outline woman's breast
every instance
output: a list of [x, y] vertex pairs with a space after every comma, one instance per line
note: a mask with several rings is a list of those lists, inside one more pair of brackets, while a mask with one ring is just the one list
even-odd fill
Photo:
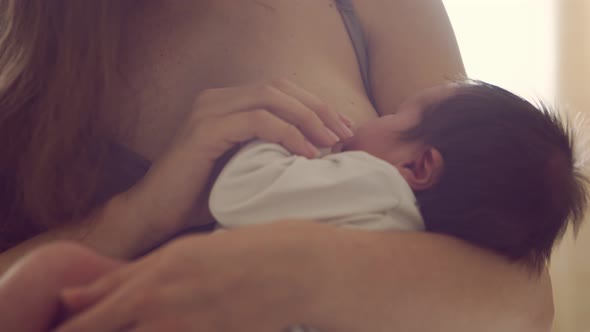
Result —
[[376, 115], [366, 94], [354, 50], [341, 17], [333, 1], [327, 0], [302, 1], [270, 0], [217, 0], [201, 1], [173, 0], [165, 2], [156, 2], [158, 7], [144, 7], [130, 18], [124, 37], [124, 54], [121, 64], [121, 82], [109, 102], [109, 109], [118, 109], [116, 116], [125, 116], [134, 119], [132, 134], [122, 138], [129, 147], [150, 159], [156, 158], [163, 150], [191, 108], [194, 99], [200, 90], [269, 81], [278, 78], [288, 78], [319, 97], [334, 108], [350, 117], [358, 123]]

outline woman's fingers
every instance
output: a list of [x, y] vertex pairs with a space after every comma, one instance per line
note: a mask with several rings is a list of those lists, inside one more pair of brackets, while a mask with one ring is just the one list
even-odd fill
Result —
[[[58, 327], [54, 332], [115, 332], [131, 330], [135, 324], [135, 320], [132, 311], [133, 307], [128, 304], [132, 303], [128, 301], [125, 302], [113, 295], [103, 300], [94, 306], [76, 316], [73, 317]], [[115, 311], [111, 308], [117, 308]]]
[[[319, 155], [319, 151], [314, 145], [310, 143], [299, 129], [278, 117], [274, 116], [271, 112], [263, 109], [257, 109], [252, 111], [230, 114], [224, 117], [216, 118], [209, 128], [212, 131], [218, 131], [217, 127], [235, 128], [237, 129], [226, 135], [227, 143], [231, 145], [254, 138], [259, 138], [271, 142], [281, 144], [288, 150], [293, 153], [305, 156], [309, 158], [314, 158]], [[221, 147], [220, 150], [226, 149]]]
[[279, 80], [271, 83], [218, 89], [203, 90], [196, 99], [194, 107], [196, 111], [194, 115], [195, 121], [199, 121], [206, 117], [224, 116], [229, 113], [242, 112], [258, 109], [264, 109], [290, 124], [295, 126], [313, 143], [320, 146], [331, 146], [340, 140], [350, 137], [353, 133], [347, 128], [346, 121], [342, 121], [337, 112], [328, 107], [315, 96], [286, 80]]
[[308, 91], [303, 89], [287, 79], [282, 79], [273, 83], [274, 86], [286, 94], [295, 98], [308, 108], [314, 111], [323, 122], [326, 127], [330, 128], [333, 132], [337, 134], [340, 140], [353, 136], [353, 133], [349, 127], [350, 120], [342, 116], [317, 97]]
[[[289, 151], [312, 158], [317, 157], [320, 153], [315, 146], [309, 142], [298, 128], [276, 117], [266, 110], [259, 109], [255, 111], [255, 117], [250, 116], [249, 120], [254, 131], [254, 136], [267, 141], [277, 143], [282, 145]], [[242, 113], [238, 116], [246, 116], [246, 113]]]
[[127, 266], [104, 277], [85, 287], [73, 288], [63, 290], [61, 296], [64, 301], [75, 302], [79, 310], [77, 314], [67, 320], [55, 330], [58, 332], [111, 332], [130, 331], [135, 325], [136, 318], [142, 305], [142, 296], [146, 293], [135, 292], [133, 297], [123, 297], [121, 286], [134, 287], [129, 285], [129, 281], [139, 274], [146, 272], [142, 270], [143, 262], [138, 262]]
[[[316, 145], [330, 147], [341, 139], [330, 126], [330, 124], [324, 122], [319, 113], [325, 111], [308, 107], [295, 95], [291, 95], [281, 90], [277, 86], [286, 84], [280, 84], [273, 82], [272, 84], [264, 85], [260, 88], [259, 93], [262, 101], [265, 101], [260, 106], [298, 128], [307, 137]], [[258, 97], [254, 94], [249, 96], [253, 100]]]
[[338, 115], [341, 121], [350, 129], [352, 129], [354, 126], [354, 122], [348, 117], [341, 113], [338, 113]]
[[[85, 311], [63, 323], [56, 332], [109, 332], [192, 331], [250, 331], [265, 332], [280, 331], [282, 327], [303, 316], [309, 301], [301, 301], [298, 290], [307, 289], [307, 282], [294, 278], [280, 281], [281, 277], [292, 275], [290, 268], [293, 261], [309, 261], [308, 255], [295, 245], [300, 242], [299, 236], [294, 238], [292, 232], [281, 232], [278, 240], [276, 229], [284, 229], [278, 225], [271, 227], [259, 227], [255, 230], [237, 230], [209, 236], [190, 236], [164, 247], [133, 264], [133, 268], [123, 267], [130, 272], [118, 286]], [[270, 258], [274, 263], [269, 271], [263, 269]], [[268, 316], [268, 310], [276, 310]], [[255, 273], [264, 270], [260, 276]], [[285, 240], [289, 243], [285, 249]], [[203, 256], [198, 253], [209, 253]]]
[[74, 287], [63, 289], [60, 293], [60, 298], [68, 314], [74, 314], [83, 311], [93, 305], [112, 292], [122, 283], [127, 279], [131, 272], [129, 272], [130, 268], [128, 268], [113, 272], [101, 278], [87, 286]]

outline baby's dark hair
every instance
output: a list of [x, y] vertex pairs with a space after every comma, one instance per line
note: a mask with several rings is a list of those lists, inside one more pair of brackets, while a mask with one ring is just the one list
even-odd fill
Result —
[[431, 188], [415, 192], [420, 210], [422, 214], [428, 231], [448, 234], [493, 250], [514, 260], [525, 262], [540, 270], [549, 259], [554, 242], [560, 237], [571, 221], [576, 232], [579, 227], [587, 201], [586, 178], [574, 168], [573, 145], [573, 135], [569, 127], [563, 123], [557, 114], [541, 103], [538, 108], [526, 100], [496, 86], [479, 81], [467, 80], [456, 84], [456, 94], [424, 109], [422, 121], [403, 135], [405, 140], [419, 140], [439, 150], [444, 160], [443, 170], [436, 184]]

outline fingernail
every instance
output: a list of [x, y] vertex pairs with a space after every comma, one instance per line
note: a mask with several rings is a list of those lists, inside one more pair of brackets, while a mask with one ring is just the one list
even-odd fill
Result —
[[340, 114], [339, 112], [339, 116], [342, 121], [348, 128], [352, 128], [354, 124], [354, 123], [350, 118], [343, 114]]
[[320, 155], [320, 151], [312, 144], [308, 141], [305, 142], [305, 143], [308, 154], [307, 155], [311, 158], [316, 158]]
[[345, 137], [342, 138], [348, 138], [353, 136], [354, 134], [351, 129], [344, 124], [345, 123], [340, 123], [339, 125], [341, 134]]
[[339, 141], [340, 139], [333, 131], [326, 127], [325, 130], [325, 131], [330, 142], [329, 144], [332, 145]]

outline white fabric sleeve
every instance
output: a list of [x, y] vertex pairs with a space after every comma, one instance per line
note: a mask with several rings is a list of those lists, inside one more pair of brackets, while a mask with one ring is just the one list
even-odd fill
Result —
[[[209, 206], [212, 214], [221, 225], [228, 228], [251, 224], [265, 223], [287, 218], [300, 218], [322, 220], [339, 224], [352, 224], [359, 223], [358, 227], [367, 228], [367, 223], [378, 220], [385, 225], [372, 225], [372, 229], [389, 229], [392, 218], [397, 219], [405, 218], [410, 220], [402, 221], [408, 225], [394, 228], [409, 229], [421, 229], [421, 223], [412, 192], [395, 167], [386, 162], [361, 151], [350, 151], [327, 155], [321, 158], [313, 159], [292, 155], [280, 145], [255, 140], [242, 148], [224, 168], [217, 179], [210, 195]], [[394, 211], [409, 206], [405, 211]]]

